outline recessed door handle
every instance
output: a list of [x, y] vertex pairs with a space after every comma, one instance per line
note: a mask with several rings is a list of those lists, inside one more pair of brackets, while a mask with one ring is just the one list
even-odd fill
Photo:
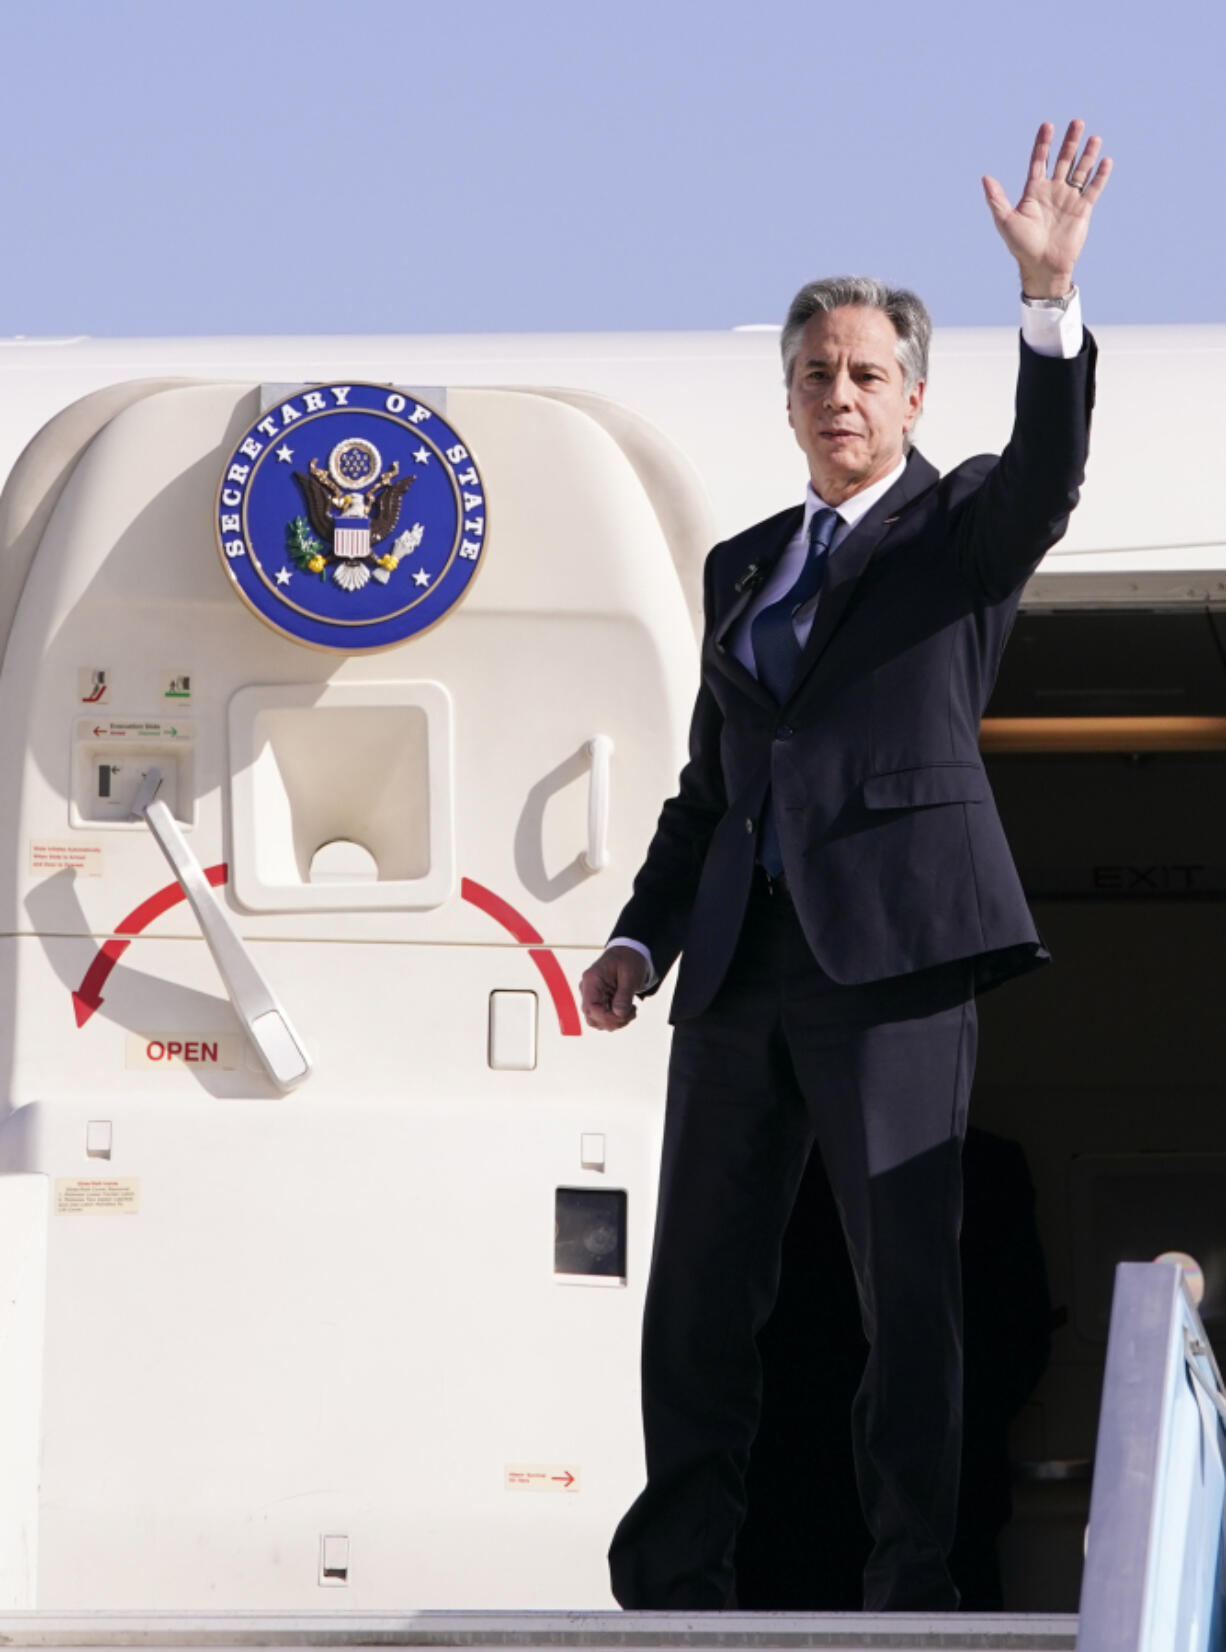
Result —
[[581, 858], [587, 869], [592, 872], [602, 871], [609, 863], [608, 837], [611, 761], [615, 743], [607, 735], [595, 735], [586, 745], [590, 765], [589, 779], [587, 847]]

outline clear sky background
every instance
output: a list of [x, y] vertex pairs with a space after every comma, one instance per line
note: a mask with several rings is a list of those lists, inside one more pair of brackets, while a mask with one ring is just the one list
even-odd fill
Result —
[[1014, 324], [1015, 273], [983, 202], [978, 175], [992, 171], [1016, 199], [1036, 124], [1081, 114], [1104, 138], [1118, 169], [1097, 210], [1080, 276], [1090, 322], [1226, 322], [1226, 6], [1219, 0], [1057, 6], [983, 0], [830, 5], [811, 0], [610, 0], [433, 0], [2, 0], [5, 249], [0, 271], [0, 334], [112, 334], [717, 328], [778, 319], [795, 287], [816, 274], [864, 271], [916, 287], [940, 324]]

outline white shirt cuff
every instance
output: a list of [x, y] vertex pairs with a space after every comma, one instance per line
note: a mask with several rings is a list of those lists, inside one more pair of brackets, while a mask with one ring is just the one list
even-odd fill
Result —
[[1021, 329], [1024, 342], [1036, 353], [1047, 357], [1068, 359], [1080, 354], [1083, 338], [1083, 326], [1079, 291], [1074, 285], [1070, 302], [1066, 308], [1040, 301], [1021, 302]]
[[607, 943], [606, 950], [615, 946], [626, 947], [635, 951], [645, 960], [648, 970], [648, 975], [639, 991], [648, 990], [657, 983], [658, 979], [649, 949], [641, 943], [633, 939], [626, 937], [616, 936]]

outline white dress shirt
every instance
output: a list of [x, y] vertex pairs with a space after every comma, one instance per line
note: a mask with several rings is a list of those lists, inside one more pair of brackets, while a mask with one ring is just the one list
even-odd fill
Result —
[[[730, 651], [749, 672], [758, 675], [752, 649], [751, 628], [756, 615], [781, 598], [798, 579], [807, 554], [809, 525], [816, 511], [830, 507], [818, 496], [811, 482], [807, 483], [801, 524], [764, 582], [738, 620], [729, 641]], [[1052, 302], [1023, 300], [1021, 307], [1021, 329], [1024, 342], [1037, 354], [1068, 359], [1081, 352], [1083, 329], [1079, 294], [1075, 287], [1066, 309]], [[829, 554], [833, 554], [847, 534], [902, 476], [906, 463], [905, 457], [890, 473], [843, 502], [836, 510], [841, 520], [832, 537]], [[807, 643], [821, 596], [821, 592], [794, 612], [793, 623], [798, 643], [802, 650]], [[632, 938], [617, 936], [607, 946], [626, 946], [638, 952], [647, 962], [649, 973], [644, 988], [654, 985], [656, 976], [649, 948]]]

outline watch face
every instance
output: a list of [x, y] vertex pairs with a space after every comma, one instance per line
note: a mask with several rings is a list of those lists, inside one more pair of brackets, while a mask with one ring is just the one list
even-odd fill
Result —
[[473, 457], [455, 429], [434, 409], [408, 393], [372, 384], [321, 385], [287, 396], [255, 422], [230, 455], [218, 491], [217, 538], [224, 565], [238, 593], [260, 618], [298, 643], [352, 653], [382, 649], [407, 640], [442, 620], [466, 594], [484, 556], [486, 537], [485, 490]]

